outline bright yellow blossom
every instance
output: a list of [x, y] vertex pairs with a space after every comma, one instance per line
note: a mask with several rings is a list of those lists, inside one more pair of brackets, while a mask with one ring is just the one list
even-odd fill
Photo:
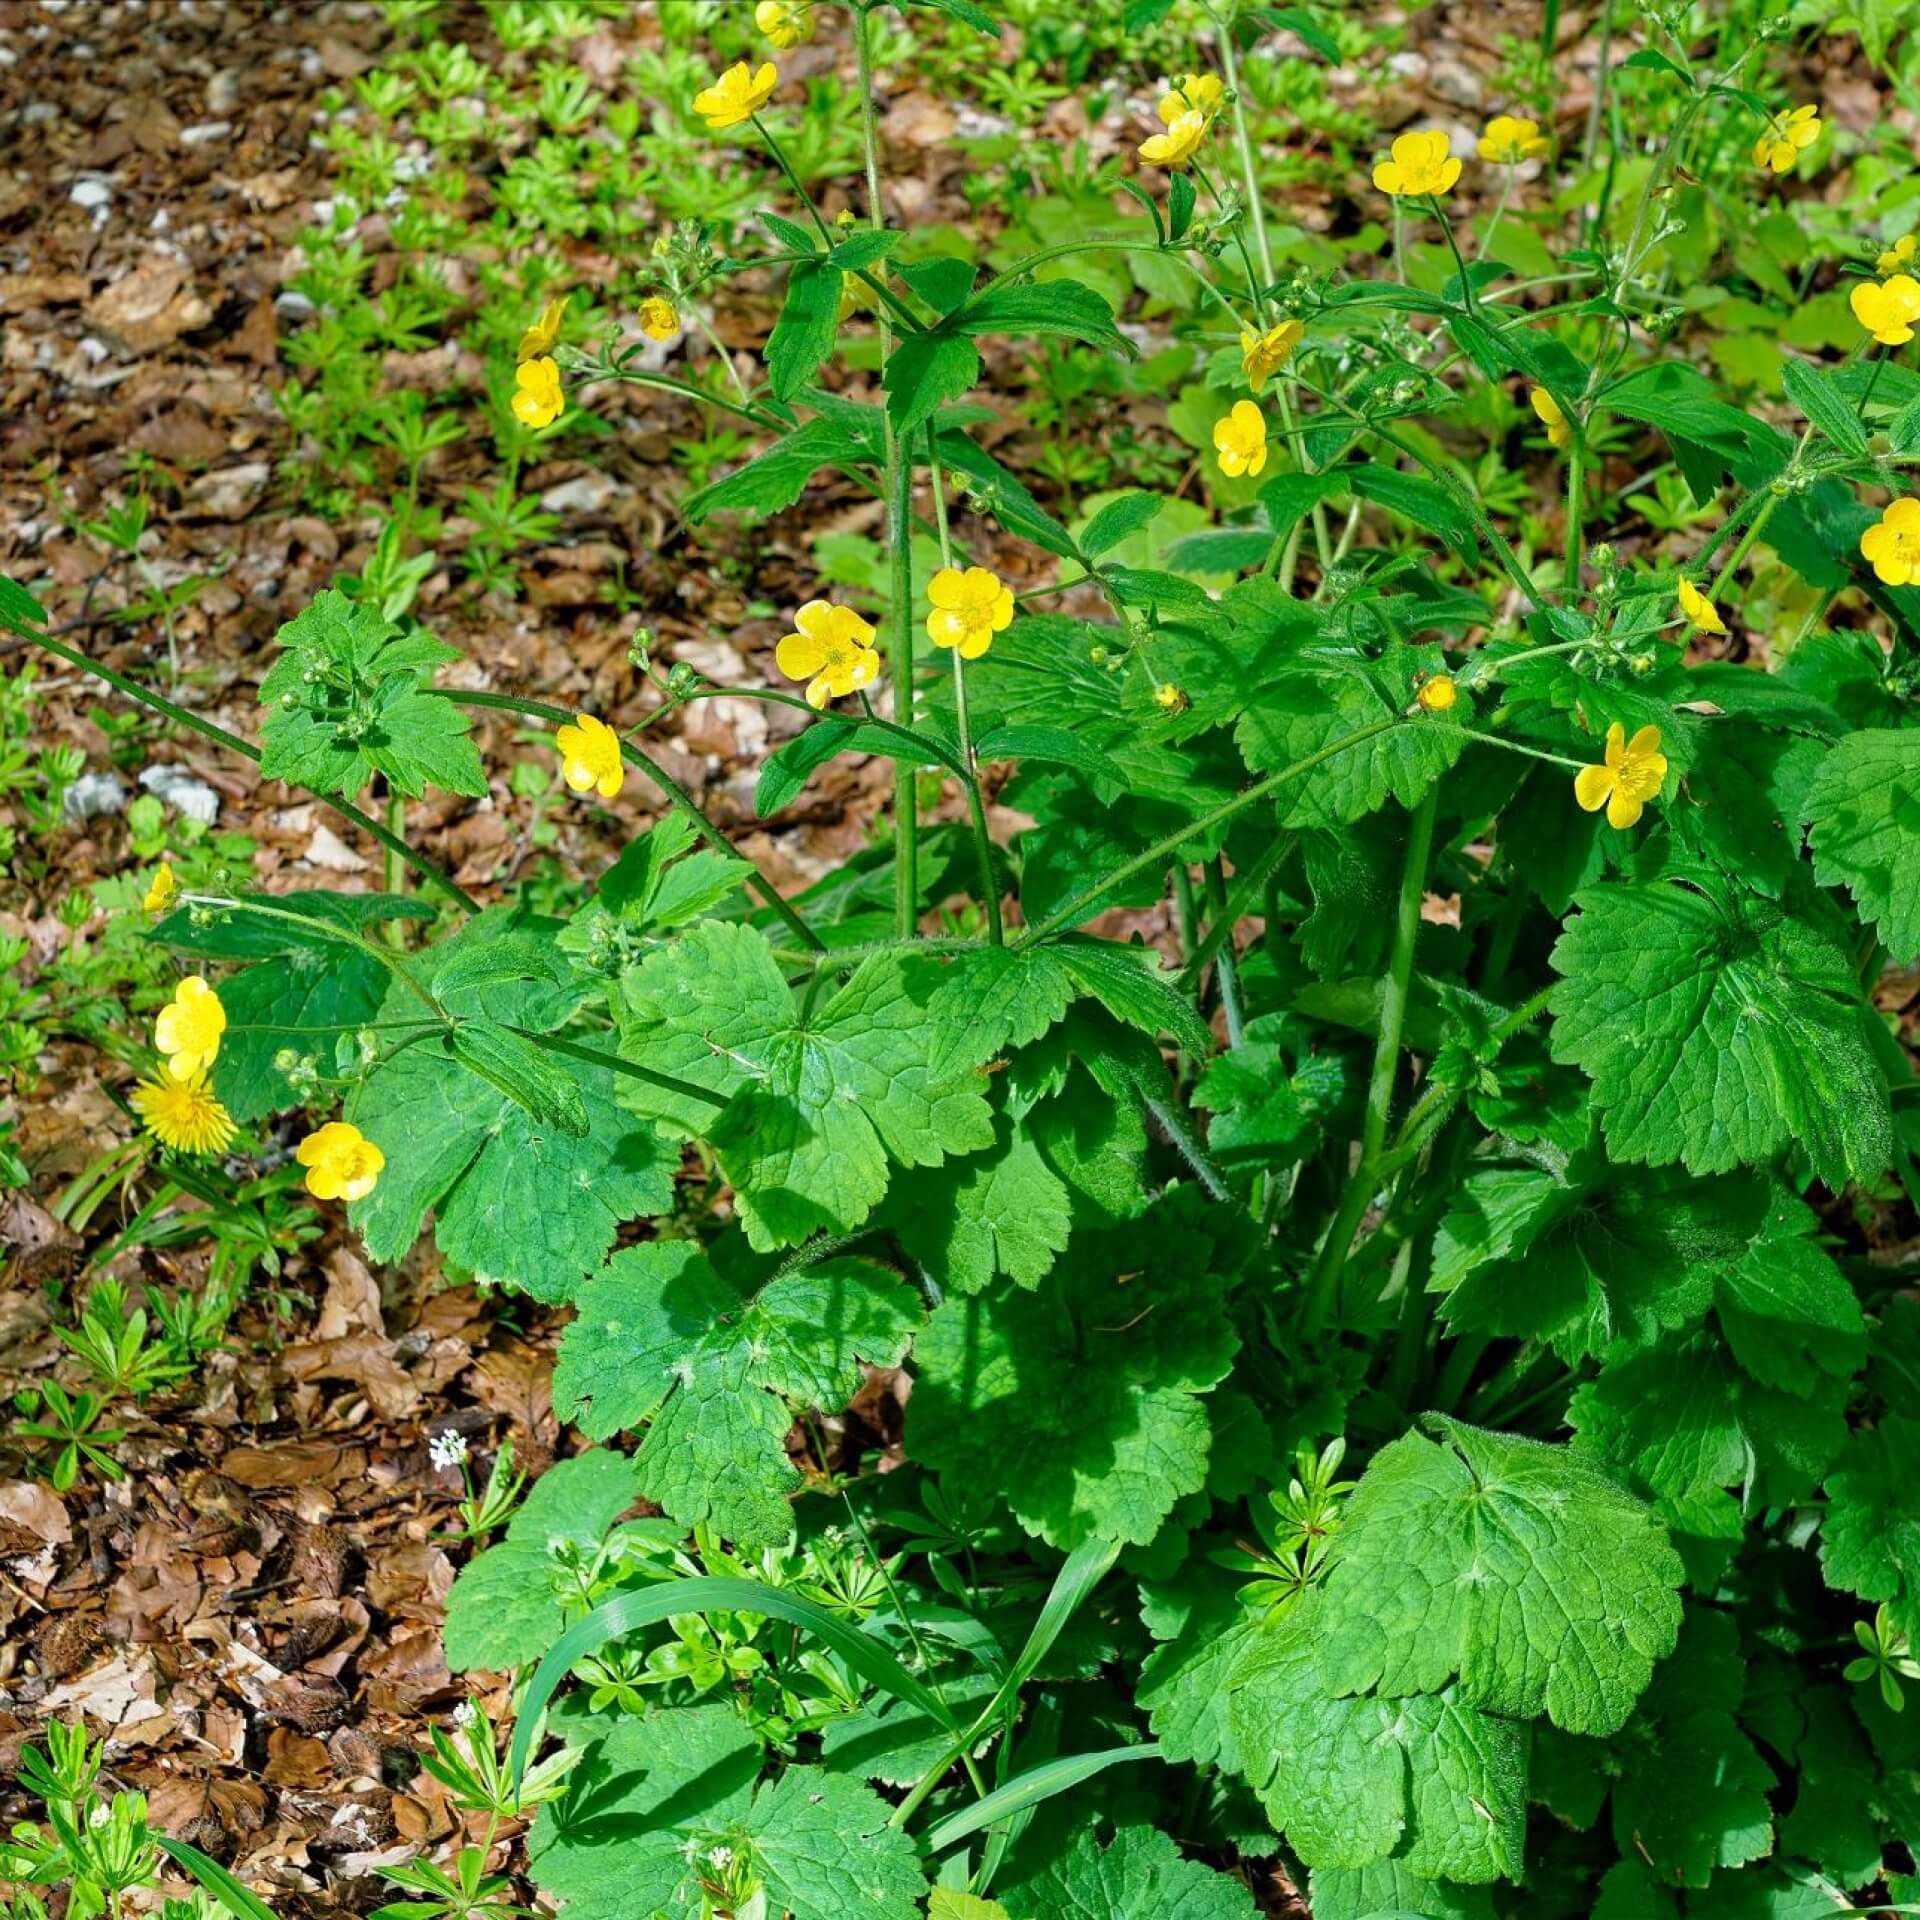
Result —
[[872, 648], [876, 630], [852, 608], [816, 599], [801, 606], [795, 616], [795, 631], [781, 639], [775, 653], [780, 672], [795, 680], [806, 679], [805, 699], [816, 709], [824, 709], [829, 699], [851, 695], [876, 681], [880, 667], [879, 654]]
[[1786, 173], [1794, 167], [1800, 154], [1816, 142], [1822, 130], [1818, 104], [1810, 103], [1797, 107], [1785, 116], [1772, 118], [1752, 150], [1753, 163], [1778, 175]]
[[675, 307], [669, 299], [661, 296], [650, 296], [641, 302], [639, 310], [640, 329], [647, 337], [656, 341], [665, 341], [674, 337], [680, 330], [679, 318]]
[[180, 982], [171, 1001], [160, 1010], [154, 1029], [156, 1049], [166, 1057], [166, 1073], [176, 1081], [188, 1081], [211, 1067], [218, 1054], [228, 1017], [216, 992], [202, 976], [192, 974]]
[[1460, 178], [1463, 162], [1451, 156], [1448, 136], [1440, 131], [1406, 133], [1393, 140], [1390, 158], [1377, 162], [1371, 175], [1375, 188], [1391, 196], [1440, 195], [1450, 191]]
[[582, 713], [574, 724], [557, 728], [554, 742], [561, 756], [563, 776], [571, 789], [581, 793], [596, 788], [603, 798], [611, 799], [620, 792], [625, 778], [618, 734], [595, 717]]
[[1697, 632], [1725, 637], [1728, 630], [1713, 601], [1690, 581], [1682, 576], [1677, 583], [1677, 598], [1682, 612]]
[[1888, 585], [1908, 585], [1920, 579], [1920, 500], [1906, 496], [1891, 503], [1883, 512], [1879, 521], [1861, 534], [1860, 553], [1871, 564], [1878, 579]]
[[1140, 144], [1137, 151], [1144, 161], [1173, 170], [1187, 167], [1202, 145], [1209, 126], [1207, 116], [1197, 112], [1187, 112], [1169, 123], [1165, 132], [1151, 136]]
[[1920, 238], [1910, 232], [1895, 242], [1893, 246], [1879, 254], [1876, 263], [1876, 271], [1883, 277], [1903, 273], [1914, 263], [1916, 252], [1920, 252]]
[[1229, 477], [1259, 476], [1267, 461], [1268, 450], [1264, 414], [1252, 401], [1241, 401], [1213, 427], [1213, 438], [1220, 470]]
[[1575, 797], [1580, 807], [1590, 813], [1605, 806], [1608, 823], [1617, 829], [1628, 829], [1639, 821], [1646, 802], [1658, 795], [1669, 765], [1661, 752], [1658, 726], [1645, 725], [1628, 741], [1622, 722], [1611, 723], [1606, 736], [1604, 764], [1585, 766], [1575, 778]]
[[139, 1082], [128, 1097], [151, 1135], [168, 1149], [197, 1156], [222, 1152], [234, 1137], [235, 1126], [228, 1112], [207, 1086], [205, 1074], [197, 1073], [185, 1080], [165, 1079]]
[[1449, 711], [1456, 705], [1458, 696], [1457, 684], [1452, 676], [1443, 673], [1435, 675], [1422, 683], [1416, 699], [1421, 708], [1432, 713], [1443, 713]]
[[164, 912], [172, 903], [180, 891], [179, 883], [169, 863], [163, 862], [157, 870], [143, 901], [144, 910], [151, 913]]
[[1495, 165], [1516, 166], [1526, 161], [1545, 158], [1550, 151], [1550, 143], [1534, 120], [1501, 115], [1489, 121], [1478, 142], [1478, 158]]
[[755, 25], [776, 47], [784, 51], [812, 39], [816, 24], [810, 0], [759, 0], [755, 13]]
[[1174, 84], [1158, 103], [1157, 113], [1163, 124], [1169, 126], [1188, 114], [1197, 113], [1209, 120], [1218, 113], [1224, 98], [1223, 80], [1212, 74], [1190, 74]]
[[1855, 283], [1848, 300], [1855, 318], [1879, 344], [1890, 346], [1901, 346], [1914, 339], [1914, 322], [1920, 319], [1920, 280], [1901, 272], [1878, 284], [1863, 280]]
[[1548, 389], [1533, 386], [1529, 395], [1531, 407], [1544, 427], [1549, 444], [1556, 449], [1565, 449], [1571, 444], [1573, 436], [1572, 429], [1556, 399]]
[[537, 430], [549, 426], [565, 412], [565, 401], [557, 365], [551, 357], [540, 357], [522, 363], [517, 369], [516, 390], [512, 398], [512, 411], [525, 426]]
[[523, 332], [517, 355], [519, 361], [524, 362], [550, 354], [561, 334], [564, 315], [572, 295], [563, 295], [547, 302], [538, 319]]
[[1171, 716], [1183, 711], [1191, 704], [1188, 696], [1176, 683], [1162, 683], [1155, 691], [1155, 701], [1162, 711]]
[[932, 608], [925, 627], [936, 647], [956, 648], [963, 659], [975, 659], [988, 651], [995, 633], [1005, 630], [1014, 617], [1014, 594], [991, 570], [976, 566], [963, 570], [945, 566], [932, 576], [927, 589]]
[[296, 1149], [295, 1158], [307, 1170], [304, 1185], [315, 1199], [358, 1201], [372, 1191], [385, 1164], [384, 1153], [351, 1123], [332, 1121], [306, 1136]]
[[1243, 371], [1255, 395], [1261, 392], [1267, 379], [1281, 368], [1304, 336], [1304, 325], [1289, 317], [1261, 334], [1243, 329], [1240, 335]]
[[744, 60], [722, 72], [714, 84], [698, 94], [693, 101], [694, 111], [705, 119], [710, 132], [721, 132], [749, 120], [771, 97], [778, 83], [778, 70], [772, 62], [763, 62], [756, 71]]

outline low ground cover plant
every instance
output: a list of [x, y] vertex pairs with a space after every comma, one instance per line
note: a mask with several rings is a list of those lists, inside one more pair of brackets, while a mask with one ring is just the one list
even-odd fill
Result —
[[[491, 328], [490, 378], [521, 436], [564, 432], [619, 383], [710, 393], [743, 437], [679, 503], [692, 526], [775, 515], [848, 482], [885, 506], [879, 567], [795, 602], [773, 685], [721, 685], [633, 640], [657, 702], [642, 726], [460, 683], [405, 592], [347, 580], [282, 627], [253, 743], [105, 668], [122, 691], [334, 804], [388, 845], [404, 890], [260, 894], [204, 861], [153, 867], [140, 908], [173, 968], [133, 1105], [183, 1168], [271, 1135], [377, 1262], [431, 1239], [450, 1268], [569, 1309], [552, 1395], [586, 1444], [535, 1479], [472, 1477], [444, 1644], [453, 1670], [515, 1675], [512, 1733], [469, 1713], [428, 1764], [481, 1826], [453, 1862], [403, 1869], [399, 1916], [510, 1910], [493, 1845], [525, 1818], [527, 1876], [565, 1914], [979, 1920], [1254, 1915], [1289, 1890], [1317, 1916], [1780, 1916], [1912, 1909], [1920, 1825], [1918, 1308], [1897, 1267], [1861, 1256], [1859, 1222], [1916, 1203], [1914, 1078], [1882, 981], [1920, 958], [1920, 498], [1912, 236], [1862, 232], [1833, 260], [1836, 345], [1785, 355], [1778, 404], [1756, 410], [1668, 342], [1701, 222], [1767, 287], [1773, 197], [1832, 139], [1815, 102], [1782, 92], [1778, 41], [1650, 11], [1617, 84], [1657, 104], [1658, 142], [1569, 153], [1527, 112], [1491, 114], [1470, 152], [1439, 128], [1402, 132], [1341, 187], [1380, 225], [1372, 277], [1306, 268], [1274, 229], [1249, 101], [1278, 63], [1340, 57], [1319, 13], [1218, 0], [1079, 231], [994, 261], [889, 218], [873, 73], [997, 31], [975, 0], [763, 1], [715, 21], [721, 63], [675, 77], [742, 204], [724, 234], [626, 235], [617, 178], [591, 218], [632, 266], [618, 310], [542, 285]], [[489, 790], [470, 715], [493, 707], [542, 726], [578, 806], [647, 782], [666, 807], [566, 912], [476, 901], [406, 840], [408, 801]], [[982, 371], [1009, 350], [1128, 373], [1144, 353], [1133, 305], [1177, 329], [1192, 450], [1181, 486], [1081, 489], [1001, 459]], [[662, 720], [720, 696], [808, 716], [758, 771], [758, 811], [786, 808], [836, 755], [882, 755], [897, 771], [882, 834], [792, 898], [736, 851], [651, 749]], [[721, 394], [651, 361], [741, 275], [778, 294], [756, 369]], [[787, 52], [846, 35], [859, 78], [837, 146], [794, 157]], [[72, 1337], [117, 1392], [174, 1363], [113, 1293]], [[86, 668], [28, 593], [0, 586], [8, 629]], [[1674, 554], [1627, 553], [1628, 471]], [[1177, 953], [1123, 934], [1172, 891]], [[442, 114], [483, 80], [417, 60]], [[553, 79], [550, 121], [584, 129], [603, 108]], [[1171, 0], [1129, 0], [1128, 31], [1167, 36]], [[55, 1423], [67, 1478], [101, 1463]]]

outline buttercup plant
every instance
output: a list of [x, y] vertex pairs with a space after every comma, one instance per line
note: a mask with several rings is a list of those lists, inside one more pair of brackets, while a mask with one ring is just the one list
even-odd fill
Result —
[[[724, 686], [635, 636], [642, 719], [454, 684], [435, 635], [363, 594], [325, 593], [281, 629], [256, 747], [87, 659], [16, 588], [0, 601], [9, 628], [346, 812], [378, 776], [412, 892], [151, 890], [181, 980], [153, 1032], [170, 1083], [288, 1141], [311, 1194], [383, 1261], [432, 1241], [457, 1270], [567, 1308], [552, 1403], [588, 1444], [513, 1497], [464, 1491], [470, 1557], [447, 1604], [448, 1667], [513, 1675], [512, 1742], [470, 1719], [425, 1762], [482, 1830], [402, 1874], [406, 1915], [502, 1910], [501, 1824], [528, 1811], [527, 1877], [567, 1917], [1251, 1916], [1279, 1888], [1326, 1920], [1576, 1913], [1709, 1920], [1907, 1905], [1920, 1761], [1901, 1683], [1914, 1667], [1920, 1318], [1896, 1268], [1864, 1257], [1860, 1218], [1917, 1199], [1912, 1071], [1881, 980], [1920, 957], [1919, 391], [1903, 277], [1848, 240], [1842, 346], [1781, 355], [1779, 407], [1738, 406], [1670, 343], [1688, 195], [1781, 193], [1823, 163], [1817, 103], [1791, 104], [1762, 34], [1709, 57], [1687, 19], [1653, 12], [1604, 84], [1661, 89], [1665, 139], [1594, 163], [1517, 112], [1493, 117], [1472, 153], [1416, 126], [1345, 182], [1383, 257], [1349, 276], [1271, 219], [1250, 106], [1285, 62], [1341, 55], [1320, 10], [1130, 0], [1136, 30], [1200, 26], [1169, 77], [1137, 72], [1125, 173], [1068, 238], [988, 259], [912, 232], [886, 185], [877, 56], [998, 29], [976, 0], [762, 4], [751, 23], [777, 49], [853, 43], [859, 163], [823, 180], [794, 161], [797, 85], [725, 36], [676, 102], [766, 193], [752, 221], [642, 246], [650, 291], [571, 338], [564, 287], [501, 332], [495, 376], [528, 433], [568, 432], [616, 383], [698, 399], [744, 437], [679, 504], [689, 528], [797, 512], [805, 593], [761, 667]], [[1192, 472], [1067, 509], [1002, 459], [979, 404], [984, 341], [1126, 363], [1136, 289], [1192, 360], [1176, 411]], [[475, 902], [405, 837], [409, 800], [487, 792], [474, 710], [550, 727], [566, 806], [660, 809], [570, 914]], [[671, 716], [713, 697], [787, 707], [799, 727], [759, 767], [755, 812], [778, 815], [840, 754], [893, 762], [892, 809], [873, 845], [788, 897], [650, 750]], [[661, 372], [653, 344], [702, 334], [734, 279], [778, 301], [754, 365], [717, 350], [710, 387]], [[872, 568], [836, 570], [803, 516], [850, 487], [885, 515]], [[1540, 497], [1504, 469], [1517, 444], [1549, 475]]]

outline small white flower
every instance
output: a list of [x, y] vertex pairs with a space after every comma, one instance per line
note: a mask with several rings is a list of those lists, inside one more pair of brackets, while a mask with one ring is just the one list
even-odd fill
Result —
[[734, 1857], [732, 1849], [724, 1845], [717, 1845], [709, 1851], [708, 1858], [709, 1864], [718, 1871], [723, 1872], [731, 1866]]
[[460, 1467], [468, 1457], [468, 1444], [463, 1434], [451, 1429], [444, 1429], [429, 1438], [429, 1454], [434, 1468], [443, 1470]]
[[477, 1723], [479, 1718], [478, 1710], [472, 1700], [463, 1700], [453, 1709], [452, 1718], [455, 1727], [463, 1732], [471, 1730]]
[[92, 1828], [98, 1829], [108, 1824], [111, 1818], [110, 1808], [105, 1803], [96, 1803], [89, 1813], [89, 1823]]

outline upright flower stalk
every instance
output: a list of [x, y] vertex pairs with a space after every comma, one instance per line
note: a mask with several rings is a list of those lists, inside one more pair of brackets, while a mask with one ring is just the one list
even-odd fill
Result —
[[[891, 549], [892, 610], [889, 661], [896, 720], [910, 728], [913, 721], [912, 465], [909, 450], [902, 446], [884, 404], [882, 417], [888, 532]], [[898, 937], [911, 938], [918, 926], [916, 769], [909, 760], [896, 760], [894, 783], [895, 841], [895, 930]], [[880, 194], [878, 129], [871, 36], [873, 0], [865, 0], [854, 9], [854, 24], [870, 228], [879, 232], [886, 226]], [[884, 306], [875, 309], [883, 369], [892, 352], [892, 327]]]
[[[1252, 289], [1257, 327], [1263, 330], [1267, 327], [1266, 289], [1274, 283], [1274, 265], [1241, 86], [1231, 15], [1223, 19], [1216, 15], [1230, 100], [1230, 113], [1261, 281]], [[1275, 389], [1283, 430], [1300, 472], [1310, 475], [1318, 470], [1298, 429], [1291, 391], [1283, 380]], [[1316, 500], [1310, 513], [1323, 579], [1333, 566], [1333, 553], [1324, 504]], [[1297, 567], [1301, 531], [1297, 522], [1289, 535], [1280, 565], [1279, 581], [1283, 591], [1290, 592]]]
[[[1005, 944], [998, 887], [967, 706], [964, 647], [957, 645], [951, 648], [956, 722], [961, 754], [968, 770], [966, 786], [972, 830], [980, 871], [982, 895], [991, 945]], [[926, 430], [932, 494], [943, 574], [952, 569], [950, 533], [934, 424], [929, 422]]]

